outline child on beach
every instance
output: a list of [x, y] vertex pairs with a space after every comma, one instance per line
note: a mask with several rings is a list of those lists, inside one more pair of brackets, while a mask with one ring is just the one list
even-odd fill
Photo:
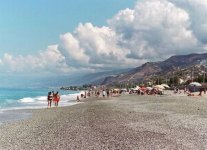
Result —
[[48, 102], [48, 108], [51, 108], [51, 104], [53, 99], [53, 96], [51, 92], [48, 92], [47, 100]]

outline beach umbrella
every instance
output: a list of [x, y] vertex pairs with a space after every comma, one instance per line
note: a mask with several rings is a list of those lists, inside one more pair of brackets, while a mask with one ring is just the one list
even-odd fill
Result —
[[133, 90], [137, 91], [138, 90], [141, 88], [138, 86], [136, 86]]
[[198, 92], [200, 88], [202, 85], [200, 83], [196, 82], [191, 82], [189, 85], [189, 91], [194, 92]]
[[145, 91], [147, 88], [143, 86], [143, 87], [140, 88], [140, 90]]
[[152, 90], [154, 88], [150, 87], [146, 87], [147, 90]]
[[161, 85], [155, 85], [154, 88], [161, 89], [165, 89], [165, 87]]
[[113, 89], [113, 91], [119, 91], [119, 89]]
[[197, 86], [195, 87], [202, 86], [200, 83], [196, 82], [192, 82], [188, 85], [193, 86]]
[[127, 89], [126, 88], [122, 88], [121, 91], [127, 91]]
[[160, 85], [166, 88], [171, 88], [166, 84], [162, 84]]
[[141, 87], [137, 86], [133, 89], [135, 90], [139, 90], [140, 88]]

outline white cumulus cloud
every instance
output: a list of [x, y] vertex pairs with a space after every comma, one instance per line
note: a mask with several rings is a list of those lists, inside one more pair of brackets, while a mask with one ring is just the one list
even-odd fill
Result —
[[119, 45], [118, 44], [118, 37], [116, 33], [111, 28], [103, 26], [104, 27], [97, 27], [93, 25], [90, 23], [86, 23], [84, 24], [79, 24], [79, 25], [76, 29], [73, 34], [71, 33], [67, 33], [63, 35], [60, 36], [62, 43], [61, 41], [60, 48], [61, 52], [65, 55], [67, 59], [67, 63], [81, 67], [90, 67], [95, 69], [98, 68], [113, 68], [117, 66], [118, 65], [123, 66], [124, 64], [126, 68], [126, 62], [129, 61], [125, 56], [127, 55], [128, 50], [126, 50]]
[[48, 46], [47, 50], [43, 51], [36, 55], [30, 55], [24, 56], [20, 55], [16, 56], [10, 55], [12, 54], [5, 53], [2, 59], [0, 64], [1, 72], [24, 72], [28, 73], [35, 72], [37, 73], [42, 72], [54, 72], [59, 71], [63, 72], [67, 71], [68, 67], [66, 63], [65, 62], [65, 57], [61, 54], [57, 48], [59, 46], [55, 45], [50, 45], [52, 46]]
[[108, 20], [108, 26], [99, 27], [95, 26], [91, 23], [80, 24], [72, 33], [68, 33], [61, 35], [61, 52], [66, 56], [68, 64], [85, 67], [100, 68], [109, 68], [107, 67], [115, 68], [116, 66], [123, 67], [134, 67], [140, 65], [144, 62], [165, 59], [173, 55], [200, 52], [205, 52], [205, 48], [200, 46], [200, 40], [193, 29], [192, 15], [185, 9], [179, 6], [176, 2], [164, 0], [147, 0], [145, 1], [137, 2], [133, 9], [128, 8], [120, 11]]
[[207, 10], [207, 0], [181, 0], [183, 1], [177, 0], [170, 0], [173, 4], [174, 2], [176, 6], [181, 8], [185, 10], [189, 15], [190, 16], [191, 24], [190, 28], [196, 37], [199, 41], [201, 45], [206, 45], [207, 43], [207, 16], [206, 18]]
[[[187, 53], [192, 52], [196, 48], [197, 44], [197, 40], [194, 35], [190, 28], [190, 19], [188, 13], [184, 10], [175, 6], [173, 3], [163, 0], [150, 0], [142, 2], [138, 2], [133, 10], [126, 9], [121, 11], [110, 20], [109, 19], [109, 23], [112, 27], [118, 34], [118, 36], [121, 36], [120, 44], [131, 52], [128, 57], [137, 59], [141, 59], [146, 58], [150, 60], [154, 57], [159, 57], [161, 53], [161, 55], [167, 57], [171, 55]], [[121, 18], [131, 18], [130, 21], [124, 21], [127, 19], [119, 19]]]
[[42, 71], [54, 73], [61, 72], [67, 73], [77, 71], [77, 70], [84, 71], [104, 70], [116, 68], [136, 67], [148, 61], [161, 60], [168, 58], [170, 56], [178, 54], [184, 54], [200, 52], [207, 52], [207, 20], [206, 16], [207, 12], [207, 0], [145, 0], [143, 1], [139, 1], [135, 4], [134, 8], [121, 10], [107, 21], [107, 26], [96, 26], [89, 22], [87, 23], [81, 23], [71, 32], [60, 35], [60, 44], [50, 46], [44, 51], [42, 51], [35, 55], [22, 56], [22, 55], [15, 56], [6, 53], [0, 60], [0, 65], [1, 71], [14, 72], [35, 72]]

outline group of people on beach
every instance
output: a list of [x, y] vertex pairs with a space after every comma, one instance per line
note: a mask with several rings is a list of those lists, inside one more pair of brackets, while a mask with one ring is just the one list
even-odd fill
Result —
[[95, 96], [98, 97], [101, 95], [102, 92], [102, 97], [104, 97], [104, 99], [106, 95], [108, 99], [110, 95], [112, 95], [111, 91], [108, 89], [104, 90], [106, 89], [104, 89], [100, 91], [99, 90], [95, 91]]
[[97, 98], [101, 97], [105, 98], [106, 96], [108, 98], [114, 96], [111, 94], [117, 94], [112, 91], [114, 90], [105, 89], [107, 90], [104, 89], [100, 89], [102, 90], [93, 90], [85, 91], [85, 94], [83, 93], [82, 92], [79, 99], [79, 96], [77, 96], [77, 102], [80, 102], [80, 98], [88, 98], [86, 97], [96, 96]]
[[50, 92], [52, 91], [48, 92], [47, 100], [48, 102], [48, 108], [51, 108], [52, 101], [53, 103], [54, 101], [55, 107], [57, 107], [60, 100], [60, 96], [58, 90], [55, 94], [54, 91]]

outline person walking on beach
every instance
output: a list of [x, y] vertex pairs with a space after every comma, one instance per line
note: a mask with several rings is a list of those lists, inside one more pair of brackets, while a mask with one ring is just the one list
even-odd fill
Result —
[[106, 91], [104, 89], [102, 92], [102, 96], [105, 97], [106, 93]]
[[106, 94], [107, 92], [107, 97], [108, 99], [110, 94], [109, 90], [108, 88]]
[[51, 108], [51, 104], [53, 99], [53, 96], [51, 92], [48, 92], [47, 100], [48, 102], [48, 108]]
[[101, 92], [97, 91], [96, 96], [99, 97], [100, 93]]
[[57, 91], [58, 92], [54, 94], [53, 100], [55, 104], [56, 108], [57, 107], [60, 100], [59, 92]]

